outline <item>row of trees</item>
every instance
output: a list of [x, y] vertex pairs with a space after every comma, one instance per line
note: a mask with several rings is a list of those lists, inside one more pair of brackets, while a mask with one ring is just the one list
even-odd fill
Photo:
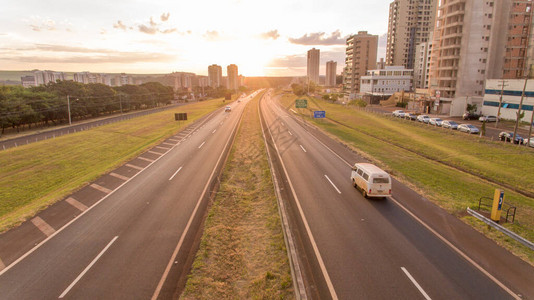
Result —
[[25, 88], [18, 86], [0, 86], [0, 121], [1, 133], [4, 134], [6, 128], [12, 128], [18, 131], [24, 128], [30, 128], [34, 126], [40, 126], [55, 125], [68, 122], [69, 103], [71, 116], [73, 120], [85, 119], [113, 113], [150, 108], [168, 104], [174, 99], [174, 93], [172, 88], [155, 82], [151, 82], [140, 85], [126, 85], [118, 87], [112, 87], [102, 84], [84, 84], [72, 81], [59, 81], [37, 87]]

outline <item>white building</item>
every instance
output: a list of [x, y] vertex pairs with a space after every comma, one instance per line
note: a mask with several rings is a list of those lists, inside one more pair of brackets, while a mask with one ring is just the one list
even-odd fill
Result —
[[314, 82], [319, 85], [319, 76], [320, 54], [320, 50], [318, 49], [313, 48], [307, 52], [307, 75], [308, 79], [310, 82]]
[[369, 70], [365, 76], [361, 76], [360, 81], [360, 94], [383, 95], [391, 95], [396, 92], [412, 90], [412, 83], [413, 69], [405, 69], [404, 66], [386, 66], [385, 69], [373, 70]]
[[[482, 114], [485, 115], [493, 115], [497, 116], [500, 103], [500, 115], [502, 119], [516, 120], [518, 110], [525, 81], [524, 79], [487, 79], [485, 86], [485, 94], [483, 99]], [[529, 80], [527, 84], [523, 101], [521, 112], [524, 112], [524, 116], [521, 120], [529, 123], [532, 117], [534, 102], [534, 80]], [[501, 91], [502, 93], [502, 102], [501, 99]]]
[[337, 66], [337, 62], [333, 61], [328, 61], [326, 64], [326, 71], [325, 86], [330, 87], [332, 87], [336, 86], [336, 80]]
[[21, 78], [22, 86], [25, 88], [31, 87], [36, 85], [35, 77], [33, 76], [22, 76]]
[[208, 67], [209, 86], [216, 88], [223, 85], [222, 78], [222, 67], [218, 65], [214, 64]]
[[415, 88], [427, 89], [429, 85], [429, 72], [431, 59], [432, 47], [432, 38], [427, 42], [421, 43], [416, 46], [416, 50], [414, 62], [414, 84]]
[[45, 70], [46, 71], [36, 71], [34, 72], [35, 82], [36, 86], [47, 84], [51, 82], [55, 82], [58, 80], [63, 81], [65, 80], [64, 73], [62, 72], [57, 72]]

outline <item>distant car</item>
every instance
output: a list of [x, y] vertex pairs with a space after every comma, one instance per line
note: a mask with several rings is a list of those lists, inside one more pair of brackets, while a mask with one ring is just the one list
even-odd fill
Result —
[[431, 125], [440, 126], [442, 125], [443, 120], [439, 118], [430, 118], [428, 123]]
[[395, 117], [404, 117], [405, 112], [402, 110], [396, 110], [392, 112], [392, 115]]
[[231, 106], [226, 106], [225, 108], [225, 112], [231, 112]]
[[475, 120], [479, 118], [480, 116], [480, 114], [466, 112], [462, 115], [462, 119], [465, 120]]
[[405, 113], [404, 118], [409, 120], [413, 120], [415, 121], [417, 117], [417, 115], [410, 113]]
[[[503, 132], [499, 133], [499, 139], [502, 141], [510, 142], [512, 141], [513, 133], [514, 132]], [[514, 144], [522, 144], [524, 143], [524, 139], [520, 136], [517, 134], [516, 133], [514, 140]]]
[[495, 116], [490, 115], [488, 116], [483, 116], [479, 117], [479, 119], [478, 120], [482, 122], [497, 122], [497, 117]]
[[459, 131], [468, 133], [473, 134], [479, 133], [479, 132], [478, 128], [473, 125], [469, 124], [462, 124], [458, 126], [457, 129]]
[[445, 128], [456, 130], [458, 128], [458, 124], [456, 122], [449, 120], [444, 120], [442, 123], [442, 127]]
[[428, 123], [430, 118], [428, 115], [420, 115], [417, 117], [417, 121], [425, 123]]

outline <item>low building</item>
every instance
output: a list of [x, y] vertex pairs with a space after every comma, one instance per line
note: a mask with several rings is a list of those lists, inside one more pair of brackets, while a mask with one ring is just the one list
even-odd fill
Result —
[[413, 69], [405, 69], [404, 66], [387, 66], [383, 69], [373, 70], [368, 70], [366, 75], [361, 77], [360, 82], [360, 94], [375, 97], [383, 97], [392, 95], [397, 92], [404, 91], [411, 91], [412, 87]]
[[[525, 81], [524, 79], [490, 79], [486, 81], [485, 88], [485, 92], [483, 100], [482, 111], [481, 109], [483, 115], [498, 115], [500, 105], [500, 115], [502, 119], [516, 120], [517, 115]], [[532, 119], [532, 116], [534, 104], [534, 80], [527, 81], [521, 111], [524, 115], [521, 121], [528, 122]]]
[[35, 77], [33, 76], [22, 76], [21, 78], [22, 86], [26, 88], [34, 86], [37, 86], [36, 83]]

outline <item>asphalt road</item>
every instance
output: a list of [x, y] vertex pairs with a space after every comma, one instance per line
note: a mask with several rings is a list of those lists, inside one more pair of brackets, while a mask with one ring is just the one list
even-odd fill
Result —
[[[520, 293], [532, 293], [529, 283], [534, 279], [534, 269], [500, 248], [440, 209], [428, 204], [415, 193], [395, 180], [393, 187], [393, 197], [376, 200], [366, 199], [350, 184], [350, 165], [365, 160], [333, 140], [318, 141], [316, 130], [277, 105], [277, 101], [265, 96], [261, 103], [261, 111], [279, 154], [280, 170], [285, 184], [282, 189], [291, 191], [290, 205], [295, 227], [295, 236], [300, 236], [302, 249], [298, 249], [302, 265], [310, 270], [303, 270], [309, 297], [321, 299], [512, 299]], [[512, 269], [502, 274], [486, 274], [488, 268], [494, 266]], [[421, 207], [415, 210], [421, 220], [429, 220], [431, 226], [425, 226], [414, 217], [411, 211], [417, 205]], [[510, 286], [519, 281], [519, 286]]]
[[[230, 144], [247, 99], [240, 103], [232, 102], [232, 112], [227, 113], [220, 109], [198, 126], [195, 131], [180, 139], [176, 136], [168, 139], [161, 145], [162, 153], [157, 155], [156, 148], [141, 155], [147, 165], [143, 167], [133, 166], [141, 171], [116, 188], [69, 224], [53, 233], [43, 242], [0, 271], [0, 299], [55, 299], [59, 298], [82, 299], [167, 299], [176, 295], [178, 278], [184, 278], [184, 265], [190, 255], [190, 247], [199, 231], [198, 227], [204, 215], [211, 187], [224, 160], [223, 154]], [[40, 223], [36, 223], [37, 227], [47, 229]]]

